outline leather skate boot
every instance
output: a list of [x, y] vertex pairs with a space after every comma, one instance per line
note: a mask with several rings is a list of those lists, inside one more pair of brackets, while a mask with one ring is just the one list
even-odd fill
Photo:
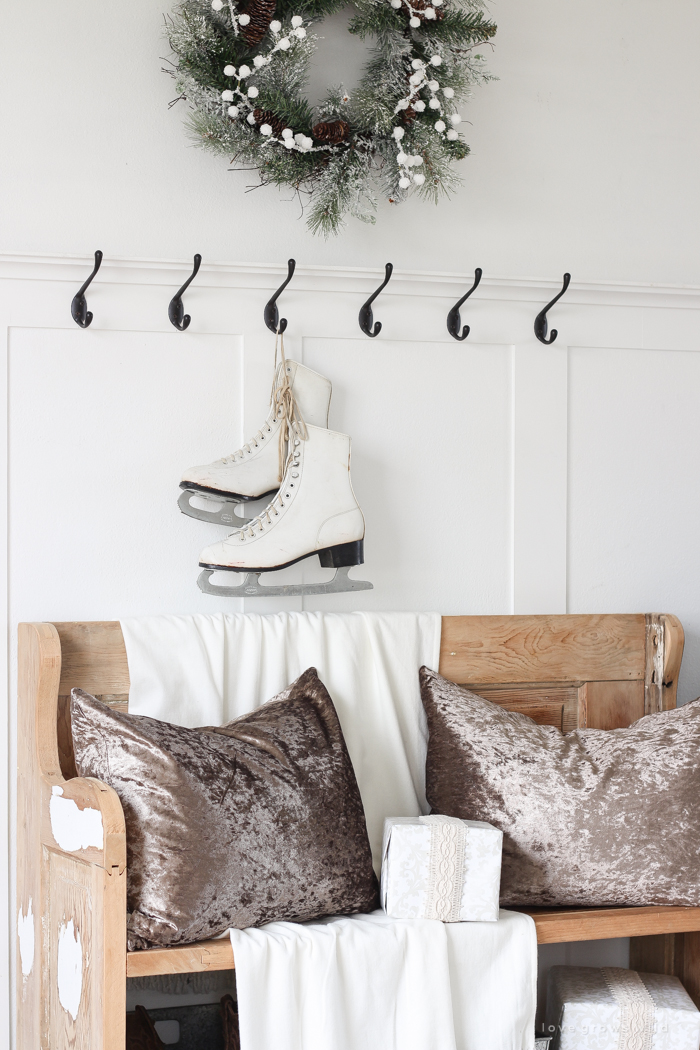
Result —
[[[207, 465], [191, 467], [184, 474], [179, 487], [184, 490], [178, 501], [181, 512], [200, 520], [231, 526], [244, 525], [248, 519], [235, 515], [233, 505], [270, 497], [279, 489], [283, 474], [289, 435], [292, 431], [305, 435], [305, 422], [321, 428], [327, 428], [332, 385], [329, 380], [295, 361], [283, 358], [275, 372], [269, 416], [258, 432], [240, 449], [225, 457]], [[192, 505], [191, 498], [196, 497], [196, 504]]]
[[200, 565], [207, 570], [232, 570], [238, 572], [260, 573], [284, 568], [317, 553], [323, 567], [347, 567], [363, 563], [364, 517], [355, 497], [350, 478], [350, 436], [309, 424], [307, 440], [292, 435], [285, 476], [278, 493], [261, 514], [225, 540], [207, 547], [200, 556]]

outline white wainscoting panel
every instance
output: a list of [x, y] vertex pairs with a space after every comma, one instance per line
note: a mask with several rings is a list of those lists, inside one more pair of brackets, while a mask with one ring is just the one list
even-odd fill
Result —
[[[353, 482], [367, 519], [366, 564], [351, 573], [374, 582], [374, 591], [303, 599], [230, 600], [202, 595], [196, 587], [198, 552], [224, 530], [180, 515], [176, 503], [182, 469], [229, 453], [257, 431], [267, 413], [275, 337], [262, 326], [262, 307], [286, 274], [286, 266], [205, 263], [184, 298], [193, 323], [180, 333], [167, 322], [167, 302], [191, 270], [191, 262], [106, 260], [86, 296], [96, 319], [82, 332], [70, 318], [70, 300], [92, 267], [92, 258], [0, 256], [0, 378], [9, 412], [0, 432], [0, 473], [8, 468], [7, 559], [0, 559], [0, 574], [9, 573], [3, 676], [15, 696], [16, 624], [25, 619], [110, 619], [149, 613], [298, 609], [434, 609], [443, 613], [666, 611], [679, 614], [687, 632], [680, 694], [685, 701], [700, 693], [700, 554], [697, 547], [700, 371], [700, 289], [574, 282], [549, 321], [561, 333], [555, 345], [544, 347], [533, 338], [533, 318], [560, 287], [560, 280], [485, 278], [462, 310], [472, 335], [458, 344], [446, 332], [447, 311], [472, 283], [472, 274], [396, 273], [373, 307], [384, 328], [376, 340], [360, 334], [357, 310], [382, 279], [379, 271], [300, 265], [278, 306], [289, 322], [285, 351], [333, 380], [331, 427], [351, 433]], [[9, 772], [0, 810], [0, 898], [13, 881], [15, 703], [6, 701], [0, 725], [0, 761]], [[8, 959], [14, 959], [14, 909], [0, 914], [0, 966], [0, 1045], [7, 1045], [11, 1021]], [[547, 946], [541, 961], [625, 963], [626, 941], [606, 945]], [[287, 581], [329, 577], [313, 560], [278, 574]]]

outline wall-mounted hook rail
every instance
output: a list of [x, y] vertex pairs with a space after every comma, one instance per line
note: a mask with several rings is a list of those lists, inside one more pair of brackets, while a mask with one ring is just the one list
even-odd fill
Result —
[[371, 338], [376, 337], [380, 332], [382, 328], [381, 322], [373, 323], [373, 313], [371, 305], [390, 280], [393, 270], [393, 263], [387, 263], [385, 267], [385, 278], [382, 283], [364, 304], [360, 310], [359, 315], [359, 324], [362, 331]]
[[452, 308], [449, 312], [447, 318], [447, 327], [450, 334], [457, 340], [462, 341], [466, 339], [470, 332], [470, 325], [465, 325], [460, 335], [461, 320], [460, 313], [460, 309], [464, 302], [469, 298], [479, 285], [483, 272], [481, 268], [475, 268], [475, 279], [473, 285], [457, 303]]
[[565, 293], [569, 286], [571, 279], [570, 273], [563, 274], [563, 286], [561, 290], [536, 317], [534, 324], [534, 332], [539, 341], [547, 345], [551, 345], [556, 340], [558, 333], [557, 329], [552, 329], [549, 339], [547, 338], [548, 326], [547, 313]]
[[187, 329], [191, 321], [191, 316], [184, 313], [184, 306], [182, 302], [182, 296], [197, 274], [202, 261], [202, 256], [199, 254], [195, 254], [193, 272], [176, 294], [171, 300], [168, 307], [168, 316], [170, 321], [178, 330], [183, 331]]
[[91, 323], [93, 319], [93, 313], [87, 309], [87, 303], [85, 297], [85, 293], [98, 271], [100, 267], [103, 257], [102, 251], [98, 250], [94, 254], [95, 265], [92, 272], [73, 298], [71, 305], [71, 313], [73, 318], [78, 325], [83, 328], [87, 328]]
[[282, 292], [287, 286], [291, 280], [294, 273], [296, 264], [294, 259], [288, 259], [288, 276], [265, 306], [264, 311], [264, 321], [269, 330], [276, 333], [283, 333], [287, 327], [287, 318], [280, 319], [276, 301]]

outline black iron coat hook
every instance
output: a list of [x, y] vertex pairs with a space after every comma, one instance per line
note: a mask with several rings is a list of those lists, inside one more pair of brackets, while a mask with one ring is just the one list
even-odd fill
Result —
[[202, 256], [199, 254], [195, 254], [193, 272], [176, 294], [171, 300], [168, 307], [168, 315], [171, 322], [178, 330], [183, 331], [187, 329], [191, 321], [191, 316], [184, 313], [184, 307], [181, 297], [197, 274], [202, 261]]
[[93, 319], [93, 313], [87, 309], [87, 303], [85, 297], [85, 292], [91, 283], [98, 271], [102, 261], [103, 255], [102, 251], [98, 250], [94, 253], [95, 264], [93, 271], [73, 298], [71, 305], [71, 313], [73, 318], [78, 325], [83, 328], [87, 328], [91, 323]]
[[475, 279], [473, 285], [457, 303], [452, 308], [449, 312], [447, 318], [447, 327], [450, 334], [457, 340], [462, 341], [467, 338], [470, 332], [470, 325], [465, 325], [460, 335], [460, 331], [461, 323], [460, 308], [476, 289], [480, 282], [483, 272], [481, 268], [475, 268]]
[[568, 288], [571, 280], [570, 272], [563, 275], [563, 286], [561, 290], [537, 316], [534, 323], [534, 332], [539, 341], [547, 345], [551, 345], [556, 339], [559, 333], [556, 329], [552, 329], [549, 339], [547, 338], [548, 326], [547, 313], [551, 308], [564, 294]]
[[373, 328], [373, 313], [371, 305], [390, 280], [393, 270], [393, 263], [387, 263], [385, 267], [385, 278], [382, 283], [364, 304], [360, 310], [359, 315], [359, 324], [362, 331], [371, 338], [376, 337], [380, 332], [382, 328], [381, 322], [375, 322]]
[[273, 332], [278, 333], [283, 333], [287, 327], [287, 318], [280, 319], [276, 301], [282, 292], [287, 286], [291, 280], [294, 273], [296, 264], [294, 259], [288, 259], [288, 275], [286, 279], [267, 303], [264, 309], [264, 319], [265, 325]]

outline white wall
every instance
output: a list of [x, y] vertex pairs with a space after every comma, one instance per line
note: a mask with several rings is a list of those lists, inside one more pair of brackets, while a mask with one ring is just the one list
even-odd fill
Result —
[[[465, 111], [473, 154], [463, 162], [464, 188], [450, 203], [382, 205], [374, 229], [353, 222], [341, 240], [325, 243], [308, 235], [291, 191], [260, 190], [246, 196], [243, 188], [255, 182], [253, 173], [229, 174], [226, 161], [210, 157], [187, 143], [178, 106], [168, 112], [173, 82], [160, 71], [169, 50], [160, 32], [170, 0], [121, 0], [107, 5], [84, 0], [2, 4], [0, 36], [0, 125], [4, 130], [0, 161], [0, 245], [4, 250], [81, 254], [100, 248], [111, 257], [184, 259], [199, 250], [206, 260], [282, 261], [292, 254], [301, 262], [380, 267], [387, 259], [406, 269], [462, 272], [481, 265], [486, 273], [555, 276], [569, 268], [576, 278], [700, 284], [700, 200], [696, 186], [700, 160], [700, 67], [695, 50], [700, 33], [700, 7], [692, 0], [603, 0], [498, 0], [490, 9], [500, 27], [490, 65], [501, 80], [481, 89]], [[336, 58], [330, 41], [325, 47], [317, 80], [334, 81]]]
[[[38, 3], [1, 5], [0, 251], [50, 254], [54, 260], [0, 258], [0, 394], [9, 389], [9, 475], [9, 611], [11, 644], [17, 618], [109, 618], [148, 612], [240, 607], [200, 595], [194, 584], [198, 551], [218, 530], [179, 516], [174, 504], [181, 467], [229, 451], [258, 425], [269, 382], [270, 340], [260, 313], [287, 257], [296, 256], [301, 270], [285, 298], [290, 352], [331, 375], [336, 387], [332, 423], [354, 434], [354, 480], [368, 519], [367, 568], [374, 592], [306, 602], [306, 608], [437, 608], [444, 612], [574, 611], [670, 611], [682, 616], [688, 639], [680, 696], [690, 700], [700, 685], [700, 607], [695, 593], [700, 564], [693, 533], [697, 496], [700, 293], [682, 286], [699, 286], [700, 67], [696, 60], [700, 8], [690, 0], [672, 0], [662, 8], [648, 0], [500, 0], [491, 10], [500, 27], [490, 68], [502, 79], [478, 91], [467, 113], [473, 155], [462, 164], [465, 187], [450, 203], [381, 206], [376, 228], [352, 224], [342, 238], [327, 243], [309, 236], [289, 193], [263, 190], [244, 196], [251, 174], [237, 174], [187, 143], [178, 109], [167, 111], [173, 83], [160, 72], [168, 48], [160, 36], [165, 3], [153, 0], [120, 0], [118, 4]], [[561, 339], [549, 350], [532, 341], [532, 320], [565, 268], [574, 274], [573, 288], [556, 313]], [[445, 314], [477, 264], [488, 276], [465, 312], [474, 330], [466, 344], [455, 344], [444, 331]], [[384, 262], [391, 259], [400, 271], [375, 307], [385, 332], [371, 343], [356, 329], [357, 308], [374, 284]], [[67, 313], [72, 294], [88, 271], [87, 255], [99, 246], [107, 260], [88, 298], [96, 319], [90, 331], [79, 332]], [[206, 263], [187, 298], [193, 327], [182, 336], [168, 326], [165, 307], [196, 250]], [[624, 943], [548, 951], [560, 960], [624, 962]], [[322, 83], [337, 60], [340, 16], [333, 20], [315, 76]], [[14, 734], [13, 704], [0, 725], [0, 760]], [[7, 998], [0, 993], [0, 1043], [8, 1022]], [[7, 956], [0, 951], [0, 982], [7, 982]], [[136, 258], [180, 261], [138, 266]]]

